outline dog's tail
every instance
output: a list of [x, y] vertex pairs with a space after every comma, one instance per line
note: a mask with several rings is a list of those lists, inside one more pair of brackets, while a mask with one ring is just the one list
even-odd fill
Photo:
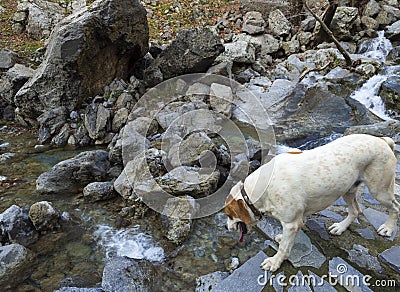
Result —
[[394, 153], [395, 142], [390, 138], [388, 137], [379, 137], [382, 139], [387, 143]]

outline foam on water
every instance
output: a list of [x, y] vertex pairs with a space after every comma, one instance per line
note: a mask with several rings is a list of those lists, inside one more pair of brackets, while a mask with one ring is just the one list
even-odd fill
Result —
[[135, 259], [146, 259], [150, 261], [164, 261], [164, 249], [156, 245], [151, 236], [140, 232], [138, 225], [132, 228], [118, 229], [105, 225], [99, 225], [97, 230], [93, 233], [94, 237], [98, 242], [106, 251], [106, 258], [110, 258], [114, 256], [124, 256]]
[[387, 113], [384, 103], [380, 96], [378, 94], [380, 88], [383, 82], [387, 80], [388, 76], [384, 75], [375, 75], [368, 80], [360, 89], [354, 92], [351, 96], [351, 98], [355, 99], [364, 105], [372, 112], [380, 118], [384, 120], [391, 120]]
[[393, 47], [391, 43], [384, 35], [384, 31], [378, 31], [378, 37], [375, 38], [370, 41], [364, 43], [360, 45], [360, 47], [359, 51], [363, 52], [363, 55], [366, 57], [376, 59], [383, 61], [385, 61], [386, 58], [389, 53], [392, 49]]
[[[389, 67], [385, 74], [379, 74], [372, 77], [358, 90], [353, 93], [351, 97], [364, 105], [373, 113], [380, 118], [384, 120], [389, 120], [393, 119], [388, 115], [390, 114], [386, 109], [383, 101], [378, 94], [382, 84], [392, 73]], [[393, 47], [390, 40], [386, 39], [384, 35], [384, 31], [378, 31], [378, 37], [370, 41], [366, 42], [360, 46], [360, 51], [363, 52], [363, 56], [370, 58], [376, 59], [384, 62], [388, 54]]]

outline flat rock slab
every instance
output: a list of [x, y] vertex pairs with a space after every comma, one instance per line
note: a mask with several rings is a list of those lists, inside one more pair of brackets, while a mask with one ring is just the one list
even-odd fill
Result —
[[[294, 267], [309, 266], [319, 268], [324, 263], [326, 259], [324, 255], [320, 253], [316, 247], [312, 244], [310, 239], [301, 229], [296, 239], [290, 255], [288, 259]], [[256, 225], [262, 232], [271, 239], [275, 239], [275, 236], [282, 233], [282, 227], [280, 223], [275, 219], [270, 217], [266, 217]], [[272, 242], [271, 245], [275, 250], [278, 250], [278, 245]]]
[[343, 216], [335, 212], [328, 210], [323, 210], [321, 211], [316, 213], [318, 214], [331, 219], [337, 222], [339, 222], [343, 220]]
[[[371, 208], [368, 208], [364, 210], [363, 213], [369, 222], [373, 225], [376, 230], [387, 220], [388, 216], [388, 215], [384, 213]], [[396, 235], [398, 228], [397, 224], [395, 228], [395, 229], [391, 237], [383, 237], [388, 240], [393, 241]]]
[[362, 292], [373, 291], [368, 286], [364, 284], [363, 279], [364, 279], [364, 275], [350, 265], [340, 257], [335, 257], [329, 261], [329, 273], [337, 277], [336, 279], [339, 284], [344, 287], [349, 291], [357, 291]]
[[367, 187], [365, 187], [365, 190], [363, 195], [363, 199], [367, 202], [373, 205], [377, 205], [381, 203], [378, 201], [372, 196]]
[[349, 250], [346, 250], [349, 256], [348, 259], [359, 267], [365, 268], [372, 271], [377, 274], [384, 275], [385, 273], [383, 268], [376, 257], [370, 254], [368, 249], [362, 245], [354, 244], [353, 249]]
[[283, 285], [279, 284], [281, 283], [281, 280], [279, 279], [284, 279], [284, 273], [283, 271], [281, 272], [271, 279], [270, 280], [270, 285], [274, 288], [276, 292], [283, 292]]
[[364, 238], [366, 239], [373, 240], [375, 239], [375, 232], [368, 227], [360, 229], [356, 229], [354, 230]]
[[400, 246], [395, 245], [395, 246], [392, 247], [386, 250], [380, 254], [378, 256], [381, 261], [386, 264], [398, 273], [400, 273]]
[[333, 286], [323, 279], [314, 273], [310, 271], [308, 271], [308, 273], [310, 277], [310, 283], [313, 287], [313, 291], [316, 292], [333, 292], [337, 291]]
[[341, 197], [335, 201], [332, 205], [335, 206], [345, 206], [348, 204], [344, 201], [343, 197]]
[[318, 233], [321, 238], [325, 240], [329, 240], [330, 238], [330, 236], [326, 228], [325, 224], [326, 220], [323, 218], [311, 218], [306, 221], [306, 226], [312, 231], [314, 231]]
[[307, 283], [307, 279], [305, 279], [301, 271], [298, 271], [297, 275], [296, 273], [295, 281], [291, 281], [295, 283], [290, 287], [289, 287], [287, 291], [290, 292], [312, 292], [311, 288], [310, 287]]
[[[213, 292], [234, 292], [232, 291], [251, 292], [262, 291], [265, 285], [268, 281], [270, 274], [266, 272], [260, 268], [260, 264], [268, 257], [264, 252], [260, 251], [257, 255], [250, 259], [237, 269], [228, 277], [211, 290]], [[258, 280], [261, 278], [262, 281]]]

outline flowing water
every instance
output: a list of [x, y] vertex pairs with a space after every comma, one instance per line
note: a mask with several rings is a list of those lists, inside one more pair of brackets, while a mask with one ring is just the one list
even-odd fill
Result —
[[378, 94], [382, 84], [388, 79], [388, 77], [399, 73], [398, 66], [385, 66], [384, 63], [388, 54], [392, 48], [392, 45], [390, 41], [384, 37], [384, 32], [380, 31], [377, 38], [370, 40], [360, 45], [359, 52], [365, 57], [377, 60], [382, 62], [383, 68], [382, 73], [373, 76], [365, 82], [363, 86], [352, 94], [351, 97], [366, 106], [370, 111], [383, 120], [391, 120], [394, 113], [387, 110], [382, 99]]

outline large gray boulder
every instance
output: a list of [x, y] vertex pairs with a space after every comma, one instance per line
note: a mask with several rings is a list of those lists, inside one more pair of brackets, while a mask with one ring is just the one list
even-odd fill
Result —
[[343, 132], [348, 127], [363, 124], [370, 124], [374, 122], [371, 117], [366, 108], [358, 102], [350, 98], [339, 96], [323, 88], [317, 87], [306, 89], [300, 85], [296, 87], [290, 95], [279, 103], [281, 113], [286, 112], [276, 120], [275, 133], [279, 141], [289, 142], [293, 140], [303, 139], [313, 137], [321, 137], [326, 136], [333, 132]]
[[168, 47], [159, 54], [155, 60], [153, 65], [148, 68], [147, 71], [154, 71], [157, 67], [161, 72], [164, 80], [177, 76], [190, 73], [195, 73], [206, 72], [218, 55], [224, 51], [224, 48], [217, 34], [212, 29], [204, 27], [200, 27], [198, 28], [190, 29], [181, 31]]
[[[26, 271], [30, 263], [33, 258], [31, 251], [19, 244], [9, 244], [11, 245], [1, 246], [0, 249], [0, 285], [4, 290], [8, 290], [16, 278], [17, 277], [21, 276], [21, 275], [25, 269]], [[17, 279], [20, 281], [21, 279]]]
[[103, 271], [102, 282], [102, 289], [106, 292], [112, 292], [117, 291], [121, 292], [144, 291], [153, 291], [152, 279], [154, 278], [154, 269], [150, 262], [143, 260], [135, 260], [124, 257], [113, 257], [106, 265]]
[[70, 159], [61, 162], [52, 167], [49, 171], [41, 174], [36, 181], [36, 190], [42, 194], [74, 194], [80, 191], [89, 183], [95, 181], [102, 181], [106, 179], [110, 164], [108, 157], [108, 152], [101, 150], [96, 150], [92, 151], [86, 151]]
[[383, 136], [392, 137], [395, 141], [396, 143], [400, 142], [400, 121], [394, 120], [390, 120], [388, 121], [382, 122], [369, 125], [362, 125], [351, 127], [346, 130], [344, 134], [346, 135], [355, 134], [367, 134], [377, 136]]
[[88, 97], [102, 93], [104, 84], [109, 84], [114, 78], [124, 78], [128, 76], [134, 62], [146, 54], [148, 50], [148, 28], [145, 9], [138, 0], [119, 1], [115, 0], [98, 1], [90, 5], [87, 9], [63, 19], [56, 27], [50, 36], [44, 61], [30, 80], [20, 89], [15, 98], [16, 105], [19, 109], [19, 115], [28, 122], [36, 124], [35, 120], [39, 115], [48, 110], [63, 105], [71, 111], [80, 105]]

